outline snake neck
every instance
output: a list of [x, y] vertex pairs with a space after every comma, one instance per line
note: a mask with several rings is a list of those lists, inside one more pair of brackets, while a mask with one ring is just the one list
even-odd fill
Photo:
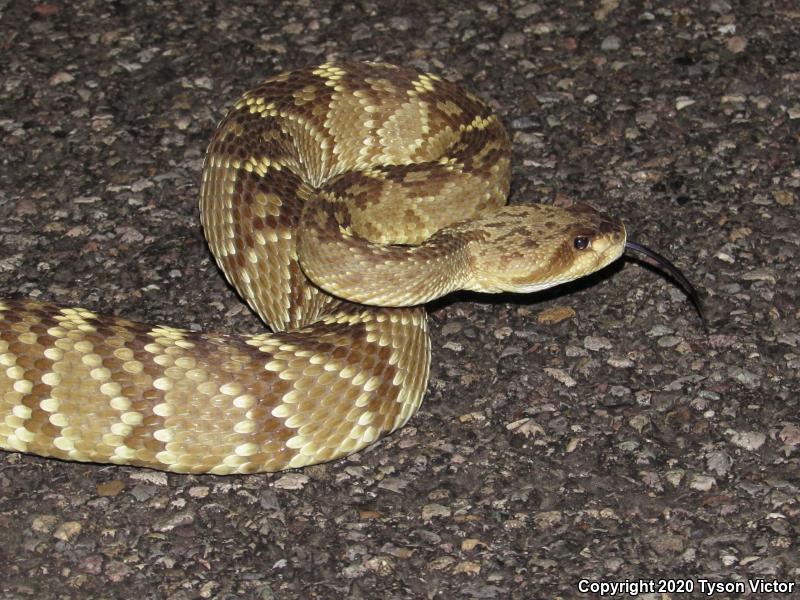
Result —
[[363, 238], [353, 231], [346, 208], [322, 198], [307, 204], [302, 214], [297, 248], [299, 262], [305, 274], [318, 286], [330, 294], [350, 301], [368, 305], [399, 307], [419, 305], [464, 287], [470, 276], [470, 259], [467, 240], [447, 230], [440, 231], [419, 246], [377, 244]]

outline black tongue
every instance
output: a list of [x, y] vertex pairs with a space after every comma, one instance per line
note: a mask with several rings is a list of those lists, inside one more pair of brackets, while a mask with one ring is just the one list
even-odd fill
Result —
[[632, 241], [627, 241], [625, 245], [626, 249], [642, 254], [650, 260], [645, 260], [647, 263], [668, 273], [681, 288], [691, 301], [698, 313], [703, 323], [707, 328], [707, 323], [704, 311], [703, 303], [699, 293], [682, 272], [670, 261], [660, 254], [647, 247]]

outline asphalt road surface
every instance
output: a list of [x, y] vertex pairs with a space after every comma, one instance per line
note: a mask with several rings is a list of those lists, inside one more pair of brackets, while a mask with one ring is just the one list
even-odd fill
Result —
[[800, 9], [793, 0], [680, 2], [560, 1], [399, 2], [386, 0], [270, 2], [124, 1], [28, 2], [0, 0], [0, 294], [30, 296], [153, 322], [220, 331], [261, 331], [262, 327], [224, 282], [205, 246], [197, 215], [198, 182], [205, 145], [227, 106], [246, 88], [282, 70], [335, 58], [377, 59], [434, 71], [489, 99], [508, 128], [515, 148], [511, 203], [587, 201], [625, 220], [632, 237], [670, 256], [707, 296], [708, 331], [677, 286], [642, 264], [624, 260], [586, 281], [531, 297], [455, 295], [430, 307], [434, 355], [431, 379], [424, 405], [406, 428], [347, 459], [294, 472], [240, 477], [180, 476], [139, 469], [67, 463], [8, 453], [0, 455], [0, 599], [443, 599], [668, 598], [778, 598], [800, 579], [800, 465], [798, 288], [800, 172]]

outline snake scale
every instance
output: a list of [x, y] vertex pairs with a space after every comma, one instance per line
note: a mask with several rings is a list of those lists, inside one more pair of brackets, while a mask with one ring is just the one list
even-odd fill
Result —
[[355, 452], [405, 424], [420, 406], [429, 375], [430, 347], [423, 303], [455, 289], [530, 292], [581, 277], [619, 258], [627, 239], [623, 223], [582, 204], [565, 209], [544, 205], [508, 206], [510, 146], [504, 127], [479, 98], [438, 77], [383, 63], [330, 63], [277, 75], [244, 94], [220, 123], [208, 148], [202, 174], [201, 219], [209, 246], [228, 281], [273, 331], [254, 335], [203, 334], [167, 326], [155, 326], [27, 299], [0, 299], [0, 449], [76, 461], [133, 465], [178, 472], [226, 474], [275, 471], [323, 462]]

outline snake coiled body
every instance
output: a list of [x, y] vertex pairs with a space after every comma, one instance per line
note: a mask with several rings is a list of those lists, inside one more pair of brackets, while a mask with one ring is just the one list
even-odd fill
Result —
[[[460, 287], [485, 291], [540, 289], [593, 271], [619, 256], [625, 236], [622, 224], [583, 206], [566, 213], [551, 207], [503, 207], [509, 186], [509, 143], [501, 124], [480, 99], [435, 76], [383, 64], [342, 63], [284, 73], [247, 92], [220, 123], [209, 146], [203, 170], [200, 214], [210, 248], [227, 279], [273, 332], [245, 336], [202, 334], [166, 326], [153, 326], [30, 300], [0, 300], [0, 448], [69, 460], [135, 465], [178, 472], [247, 473], [301, 467], [353, 453], [405, 423], [418, 409], [428, 380], [430, 349], [423, 302]], [[572, 246], [576, 235], [594, 239], [592, 254]]]

